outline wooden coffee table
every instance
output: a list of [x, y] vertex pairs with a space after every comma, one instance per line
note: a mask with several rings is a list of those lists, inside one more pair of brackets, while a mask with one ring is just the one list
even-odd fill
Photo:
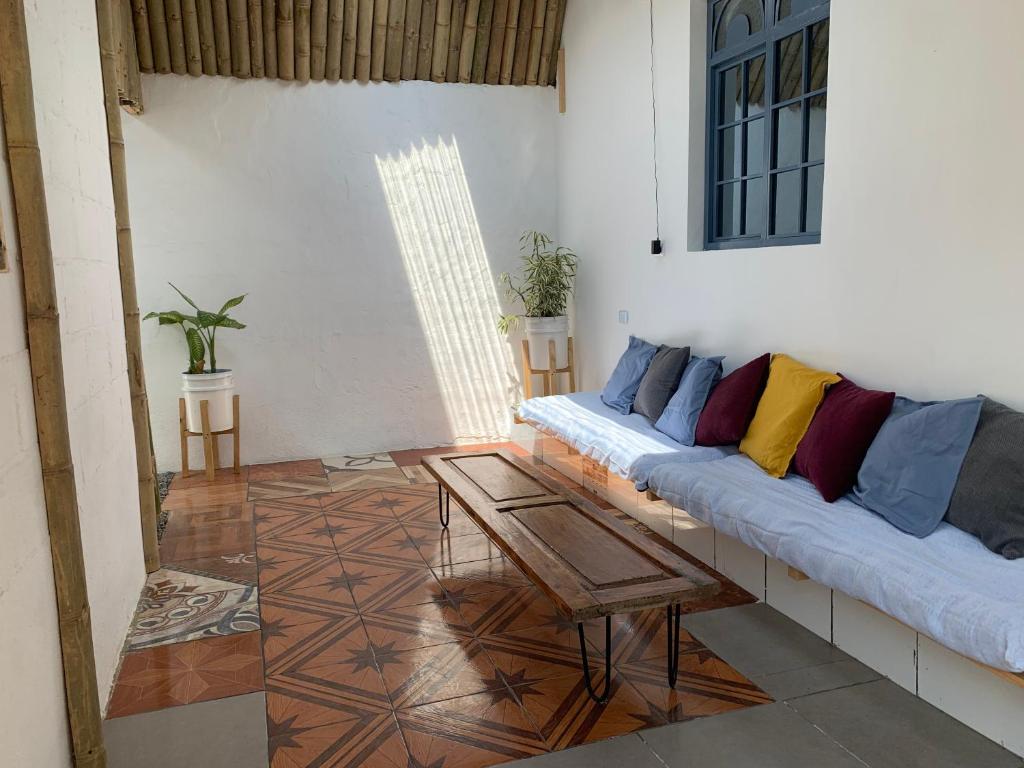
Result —
[[[577, 623], [585, 683], [592, 698], [602, 704], [608, 700], [611, 676], [611, 615], [665, 606], [668, 626], [668, 683], [674, 688], [678, 674], [680, 603], [713, 596], [721, 585], [706, 573], [510, 452], [500, 451], [425, 456], [421, 464], [439, 483], [438, 497], [441, 525], [448, 527], [451, 496], [494, 542], [571, 621]], [[605, 617], [605, 679], [602, 693], [595, 692], [586, 651], [584, 621]]]

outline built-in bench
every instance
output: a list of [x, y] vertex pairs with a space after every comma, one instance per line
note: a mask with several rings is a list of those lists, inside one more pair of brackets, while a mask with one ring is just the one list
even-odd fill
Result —
[[521, 405], [517, 441], [554, 468], [647, 525], [804, 626], [926, 700], [1018, 754], [1024, 752], [1024, 561], [1008, 561], [990, 552], [975, 538], [946, 524], [925, 540], [908, 536], [850, 500], [826, 503], [803, 478], [772, 479], [734, 450], [686, 448], [659, 433], [643, 415], [624, 416], [603, 405], [597, 392], [529, 399]]

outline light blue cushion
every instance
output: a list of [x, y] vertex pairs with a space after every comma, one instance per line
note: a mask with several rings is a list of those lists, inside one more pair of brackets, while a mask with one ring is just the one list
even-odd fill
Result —
[[631, 411], [640, 384], [657, 351], [657, 347], [637, 337], [630, 336], [627, 348], [618, 362], [601, 395], [602, 402], [620, 413], [628, 415]]
[[863, 506], [880, 515], [897, 528], [918, 537], [925, 537], [935, 531], [948, 509], [964, 459], [972, 441], [979, 420], [983, 399], [979, 397], [951, 401], [924, 403], [897, 397], [891, 414], [882, 427], [868, 451], [860, 470], [853, 496]]
[[691, 446], [695, 445], [695, 433], [699, 417], [713, 388], [718, 384], [722, 374], [722, 356], [704, 358], [692, 356], [683, 374], [678, 389], [655, 424], [655, 428], [684, 445]]

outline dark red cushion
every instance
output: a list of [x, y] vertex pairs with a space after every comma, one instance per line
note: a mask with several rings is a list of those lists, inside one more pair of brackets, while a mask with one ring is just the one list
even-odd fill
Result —
[[748, 363], [722, 379], [711, 393], [699, 418], [696, 431], [696, 444], [704, 446], [728, 445], [738, 443], [747, 431], [767, 382], [771, 359], [771, 354], [765, 354]]
[[799, 445], [792, 465], [792, 469], [812, 482], [826, 501], [832, 502], [846, 494], [855, 484], [858, 472], [868, 450], [879, 430], [892, 411], [895, 393], [867, 390], [859, 387], [846, 378], [830, 388], [811, 425]]

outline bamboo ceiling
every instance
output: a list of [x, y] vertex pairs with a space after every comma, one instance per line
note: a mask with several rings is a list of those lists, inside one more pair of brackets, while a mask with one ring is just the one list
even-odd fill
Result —
[[513, 85], [550, 85], [555, 82], [557, 56], [567, 0], [120, 0], [130, 4], [139, 69], [144, 72], [232, 76], [242, 78], [274, 78], [289, 81], [389, 81], [412, 80]]

